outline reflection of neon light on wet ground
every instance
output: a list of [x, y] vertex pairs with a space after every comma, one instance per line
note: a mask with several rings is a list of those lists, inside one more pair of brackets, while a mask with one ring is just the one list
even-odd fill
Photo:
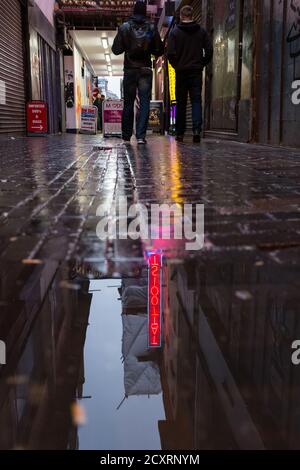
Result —
[[159, 253], [150, 253], [148, 259], [149, 273], [148, 296], [148, 340], [150, 348], [161, 348], [161, 340], [162, 310], [161, 306], [162, 304], [161, 300], [162, 300], [161, 280], [162, 276], [162, 255]]

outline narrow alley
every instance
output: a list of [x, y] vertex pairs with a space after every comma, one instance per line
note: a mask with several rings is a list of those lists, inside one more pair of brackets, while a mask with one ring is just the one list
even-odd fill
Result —
[[221, 465], [237, 463], [252, 469], [257, 464], [287, 465], [287, 452], [300, 450], [300, 130], [300, 0], [0, 0], [0, 466], [33, 463], [51, 468], [55, 465], [118, 465], [132, 468], [147, 464]]

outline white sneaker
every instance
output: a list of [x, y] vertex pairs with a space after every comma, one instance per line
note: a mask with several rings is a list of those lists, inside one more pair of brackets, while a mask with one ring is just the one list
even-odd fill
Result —
[[137, 142], [138, 145], [146, 145], [147, 143], [146, 139], [144, 138], [142, 139], [138, 139]]

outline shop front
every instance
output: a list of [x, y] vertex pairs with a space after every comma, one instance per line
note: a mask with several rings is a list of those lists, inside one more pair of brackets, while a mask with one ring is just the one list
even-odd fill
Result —
[[72, 46], [72, 50], [69, 54], [64, 56], [64, 75], [65, 99], [66, 131], [69, 133], [78, 133], [80, 128], [81, 120], [82, 106], [92, 105], [92, 92], [93, 72], [90, 65], [84, 56], [78, 45], [74, 40]]
[[213, 25], [214, 35], [213, 39], [214, 47], [214, 56], [212, 68], [213, 77], [212, 88], [212, 97], [210, 113], [210, 128], [213, 130], [219, 130], [237, 133], [238, 108], [239, 90], [239, 42], [240, 35], [239, 6], [239, 2], [233, 0], [234, 1], [226, 2], [213, 1], [213, 7], [214, 11], [213, 16]]
[[35, 101], [42, 101], [47, 104], [48, 112], [48, 130], [50, 134], [57, 133], [62, 130], [62, 112], [60, 95], [59, 64], [59, 56], [60, 52], [56, 50], [56, 34], [54, 24], [53, 12], [54, 2], [51, 0], [47, 3], [39, 1], [29, 7], [29, 13], [30, 53], [31, 83], [31, 99]]
[[208, 136], [219, 136], [246, 141], [250, 141], [252, 137], [253, 103], [253, 62], [254, 40], [254, 1], [234, 0], [226, 0], [222, 2], [215, 0], [203, 0], [202, 8], [203, 14], [203, 25], [208, 31], [213, 41], [214, 55], [212, 63], [207, 67], [205, 75], [205, 131]]

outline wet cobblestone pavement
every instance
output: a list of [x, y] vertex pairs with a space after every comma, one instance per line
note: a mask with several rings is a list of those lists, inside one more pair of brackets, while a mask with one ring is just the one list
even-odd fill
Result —
[[31, 259], [81, 260], [104, 259], [104, 249], [96, 235], [97, 222], [96, 211], [100, 204], [109, 204], [121, 195], [126, 195], [132, 201], [146, 203], [201, 203], [205, 205], [206, 250], [223, 250], [258, 249], [269, 253], [271, 257], [281, 256], [280, 249], [293, 250], [299, 246], [300, 214], [299, 207], [300, 189], [298, 179], [300, 168], [298, 151], [205, 140], [200, 148], [186, 144], [177, 145], [172, 138], [152, 138], [148, 147], [143, 149], [133, 146], [127, 149], [116, 140], [103, 141], [89, 136], [68, 136], [33, 140], [19, 139], [1, 141], [1, 178], [0, 183], [1, 205], [0, 209], [1, 225], [1, 259], [12, 261]]
[[[18, 448], [173, 449], [216, 449], [299, 448], [300, 436], [300, 369], [291, 363], [292, 342], [300, 338], [299, 318], [300, 174], [299, 151], [204, 139], [200, 147], [187, 143], [178, 145], [172, 137], [150, 137], [147, 148], [125, 147], [117, 139], [103, 140], [99, 137], [66, 135], [41, 139], [0, 139], [0, 339], [7, 344], [7, 364], [0, 367], [0, 449]], [[186, 252], [182, 240], [154, 244], [154, 248], [164, 248], [163, 289], [163, 348], [155, 354], [144, 348], [124, 356], [124, 345], [133, 316], [143, 319], [147, 312], [147, 300], [144, 295], [147, 288], [146, 245], [136, 241], [102, 242], [96, 235], [97, 209], [101, 203], [109, 207], [121, 196], [126, 196], [130, 202], [150, 203], [199, 203], [205, 205], [205, 245], [200, 252]], [[126, 393], [126, 378], [134, 361], [152, 376], [151, 387], [147, 389], [136, 381]], [[139, 294], [130, 303], [128, 293], [133, 287]], [[118, 412], [117, 407], [124, 394], [129, 396]]]

